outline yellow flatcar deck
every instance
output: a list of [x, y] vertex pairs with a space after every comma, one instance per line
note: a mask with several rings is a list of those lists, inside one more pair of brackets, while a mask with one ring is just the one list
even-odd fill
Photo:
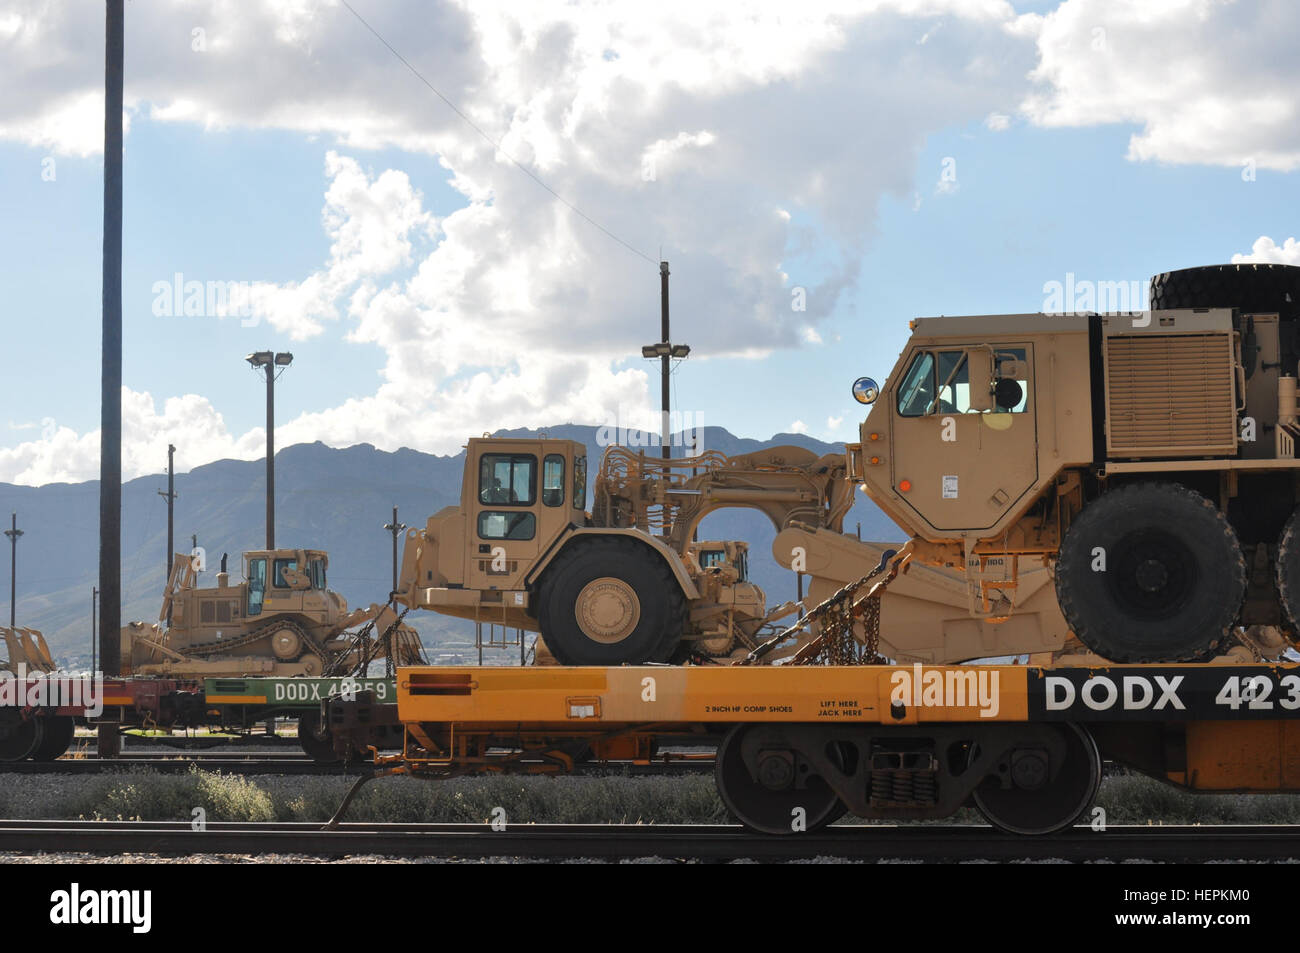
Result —
[[888, 725], [947, 722], [1272, 720], [1300, 715], [1300, 666], [1293, 664], [1235, 666], [1219, 665], [1128, 665], [1093, 668], [1049, 668], [1008, 665], [925, 666], [918, 664], [829, 667], [670, 667], [666, 666], [485, 668], [417, 667], [399, 669], [397, 698], [400, 721], [475, 724], [671, 723], [690, 724], [861, 722]]

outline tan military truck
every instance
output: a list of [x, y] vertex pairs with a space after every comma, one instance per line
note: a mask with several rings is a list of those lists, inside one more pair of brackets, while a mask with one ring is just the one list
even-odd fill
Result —
[[923, 318], [912, 322], [912, 336], [879, 393], [868, 378], [855, 385], [855, 394], [874, 405], [849, 453], [852, 473], [872, 499], [910, 536], [911, 560], [964, 572], [969, 613], [975, 619], [1015, 618], [1020, 562], [1039, 557], [1054, 567], [1056, 594], [1069, 628], [1095, 653], [1118, 662], [1202, 660], [1220, 653], [1243, 627], [1276, 627], [1293, 634], [1300, 619], [1300, 546], [1297, 373], [1300, 356], [1300, 267], [1238, 265], [1188, 269], [1155, 276], [1149, 312], [1066, 316], [1038, 314]]
[[[375, 605], [349, 612], [345, 598], [327, 587], [328, 554], [310, 549], [255, 550], [244, 554], [242, 582], [232, 584], [224, 556], [213, 587], [198, 586], [198, 568], [188, 554], [175, 554], [157, 624], [133, 621], [121, 629], [122, 675], [216, 676], [317, 676], [344, 670], [360, 648], [350, 631], [372, 624], [371, 632], [383, 633], [397, 618], [390, 607]], [[401, 623], [390, 635], [401, 665], [420, 661], [418, 633]]]

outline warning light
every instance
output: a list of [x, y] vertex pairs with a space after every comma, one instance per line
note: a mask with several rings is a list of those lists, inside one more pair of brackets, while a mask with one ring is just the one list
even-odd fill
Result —
[[910, 480], [904, 479], [898, 485], [898, 490], [904, 493], [911, 491], [912, 485]]
[[870, 463], [873, 465], [879, 465], [881, 459], [877, 456], [870, 457]]
[[876, 441], [880, 439], [880, 433], [870, 433], [869, 436], [869, 440]]

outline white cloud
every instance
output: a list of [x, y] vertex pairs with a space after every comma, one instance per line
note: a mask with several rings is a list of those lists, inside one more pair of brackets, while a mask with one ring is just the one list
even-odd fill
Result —
[[[282, 424], [281, 444], [304, 440], [454, 451], [467, 432], [564, 420], [599, 423], [617, 406], [645, 402], [648, 377], [634, 356], [656, 314], [658, 248], [674, 273], [674, 318], [699, 356], [758, 357], [820, 339], [819, 325], [854, 281], [863, 247], [872, 239], [881, 196], [914, 194], [915, 157], [934, 132], [1007, 108], [1022, 98], [1035, 53], [1032, 25], [1001, 0], [844, 0], [816, 5], [667, 3], [648, 16], [640, 3], [533, 5], [477, 0], [428, 5], [412, 1], [363, 8], [368, 20], [502, 148], [487, 143], [410, 74], [339, 4], [197, 1], [128, 9], [126, 110], [139, 121], [191, 123], [209, 129], [275, 129], [322, 139], [329, 182], [321, 224], [331, 244], [327, 258], [312, 272], [254, 285], [255, 314], [294, 340], [332, 334], [385, 354], [376, 392]], [[102, 18], [30, 0], [0, 11], [0, 85], [22, 93], [0, 100], [0, 136], [76, 155], [100, 149]], [[33, 482], [96, 475], [87, 457], [93, 436], [59, 432], [0, 453], [0, 478]], [[205, 435], [178, 441], [197, 461], [258, 451], [259, 431], [230, 435], [212, 406], [153, 409], [152, 398], [136, 429], [155, 436], [181, 419]], [[369, 171], [363, 149], [398, 148], [443, 165], [464, 206], [437, 219], [401, 170]], [[637, 258], [545, 192], [506, 157], [515, 159], [652, 261]], [[826, 276], [814, 283], [787, 256], [792, 244]], [[790, 284], [808, 288], [808, 311], [790, 320]], [[192, 49], [191, 30], [205, 30], [206, 50]], [[652, 181], [642, 175], [647, 155], [655, 161]]]
[[1232, 263], [1244, 263], [1249, 262], [1300, 265], [1300, 243], [1293, 237], [1287, 238], [1281, 246], [1277, 245], [1271, 237], [1261, 235], [1253, 244], [1250, 254], [1234, 254], [1231, 259]]
[[789, 425], [788, 432], [799, 434], [805, 434], [809, 431], [807, 425], [801, 420], [795, 420]]
[[985, 124], [987, 128], [993, 131], [1005, 131], [1010, 125], [1011, 120], [1009, 116], [1003, 113], [997, 112], [991, 112], [985, 119]]
[[1297, 88], [1300, 83], [1300, 63], [1294, 55], [1294, 38], [1300, 30], [1300, 6], [1289, 0], [1234, 3], [1217, 0], [1168, 0], [1134, 3], [1129, 0], [1067, 0], [1046, 16], [1026, 15], [1012, 24], [1011, 33], [1036, 37], [1041, 60], [1031, 76], [1042, 86], [1023, 101], [1022, 109], [1034, 122], [1047, 126], [1085, 126], [1124, 122], [1142, 127], [1129, 139], [1129, 159], [1237, 166], [1252, 158], [1258, 167], [1287, 170], [1300, 166], [1300, 125], [1297, 121]]
[[[226, 458], [255, 459], [265, 454], [265, 430], [257, 427], [237, 439], [229, 434], [222, 418], [206, 398], [191, 394], [166, 399], [160, 414], [151, 394], [122, 388], [122, 464], [124, 479], [165, 470], [165, 451], [160, 461], [159, 448], [173, 442], [177, 447], [176, 468], [183, 471], [212, 460]], [[81, 434], [52, 420], [42, 421], [42, 438], [0, 450], [0, 481], [28, 485], [61, 482], [75, 482], [99, 478], [99, 430]]]

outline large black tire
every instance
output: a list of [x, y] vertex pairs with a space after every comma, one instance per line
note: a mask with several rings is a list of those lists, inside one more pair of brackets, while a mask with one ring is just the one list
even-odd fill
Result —
[[[1245, 594], [1246, 566], [1234, 529], [1209, 499], [1177, 483], [1151, 482], [1118, 487], [1087, 504], [1066, 533], [1056, 565], [1056, 591], [1065, 619], [1078, 638], [1097, 654], [1118, 663], [1201, 661], [1218, 654], [1231, 636]], [[1104, 572], [1099, 569], [1098, 553], [1104, 554]]]
[[1150, 286], [1150, 306], [1153, 310], [1168, 309], [1225, 307], [1238, 309], [1244, 312], [1279, 313], [1285, 318], [1300, 315], [1300, 266], [1250, 263], [1189, 268], [1158, 274], [1152, 278]]
[[666, 661], [681, 639], [685, 621], [685, 602], [682, 590], [663, 558], [647, 546], [634, 540], [614, 537], [575, 541], [547, 571], [541, 583], [538, 616], [545, 644], [560, 664], [601, 666]]
[[1294, 632], [1300, 632], [1300, 508], [1296, 508], [1285, 524], [1279, 539], [1275, 564], [1276, 584], [1284, 616]]

